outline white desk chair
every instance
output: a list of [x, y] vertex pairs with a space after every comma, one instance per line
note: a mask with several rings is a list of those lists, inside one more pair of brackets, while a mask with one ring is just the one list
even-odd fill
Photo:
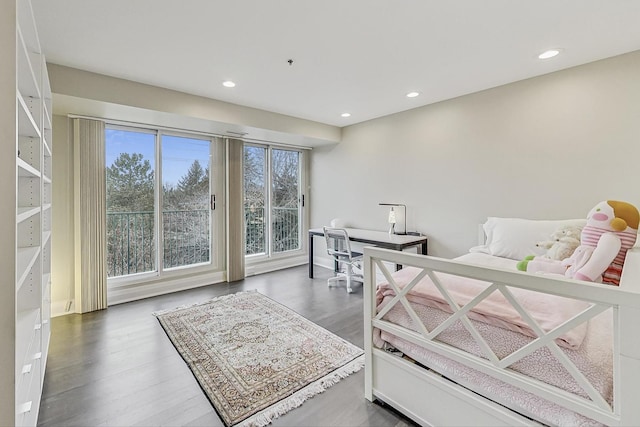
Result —
[[363, 274], [354, 272], [354, 267], [361, 272], [362, 268], [361, 262], [362, 260], [362, 254], [352, 252], [348, 234], [345, 229], [339, 228], [323, 227], [324, 234], [328, 253], [340, 265], [345, 264], [345, 273], [339, 273], [334, 277], [328, 279], [328, 286], [330, 286], [335, 282], [342, 280], [346, 280], [347, 292], [352, 294], [353, 290], [351, 286], [352, 281], [363, 283], [364, 279]]

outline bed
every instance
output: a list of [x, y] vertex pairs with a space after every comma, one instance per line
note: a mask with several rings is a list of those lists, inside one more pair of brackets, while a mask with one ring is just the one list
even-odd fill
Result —
[[[515, 267], [518, 257], [532, 248], [509, 243], [509, 236], [523, 237], [509, 229], [504, 240], [492, 233], [500, 229], [486, 229], [485, 233], [490, 241], [457, 259], [450, 260], [370, 247], [364, 250], [365, 287], [365, 396], [369, 401], [379, 400], [393, 407], [422, 425], [640, 425], [640, 342], [636, 330], [640, 317], [640, 247], [628, 251], [620, 287], [519, 272]], [[405, 266], [401, 271], [392, 272], [396, 263]]]

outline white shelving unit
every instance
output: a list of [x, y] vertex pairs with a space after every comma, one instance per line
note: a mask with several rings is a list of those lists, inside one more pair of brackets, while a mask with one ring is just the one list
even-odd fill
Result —
[[0, 425], [36, 426], [50, 337], [50, 311], [52, 171], [52, 116], [51, 93], [45, 61], [40, 45], [30, 0], [16, 0], [2, 3], [0, 14], [0, 54], [3, 60], [0, 64], [0, 146], [5, 150], [0, 156], [0, 216], [0, 234], [3, 246], [0, 261]]

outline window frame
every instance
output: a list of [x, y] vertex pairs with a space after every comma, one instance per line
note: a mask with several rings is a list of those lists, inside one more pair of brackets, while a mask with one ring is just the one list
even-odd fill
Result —
[[[305, 232], [308, 228], [307, 223], [305, 190], [307, 187], [307, 177], [308, 173], [307, 158], [308, 157], [306, 149], [296, 147], [272, 144], [263, 144], [245, 141], [244, 146], [250, 146], [266, 149], [265, 164], [266, 181], [265, 186], [266, 195], [265, 198], [265, 213], [266, 229], [265, 231], [266, 249], [265, 253], [245, 255], [245, 261], [248, 266], [291, 258], [298, 257], [307, 253], [307, 239], [305, 239]], [[284, 150], [297, 152], [299, 156], [298, 167], [298, 220], [299, 248], [297, 249], [280, 252], [274, 252], [272, 246], [272, 236], [273, 232], [272, 217], [273, 182], [272, 173], [272, 150]]]
[[164, 232], [162, 224], [162, 205], [163, 201], [162, 180], [162, 139], [163, 135], [208, 141], [210, 157], [209, 162], [209, 195], [216, 195], [217, 199], [223, 199], [224, 179], [223, 175], [224, 165], [224, 145], [218, 136], [195, 132], [170, 130], [159, 127], [131, 124], [124, 125], [115, 123], [105, 122], [105, 129], [116, 129], [125, 131], [155, 134], [154, 151], [155, 157], [154, 182], [154, 222], [155, 256], [156, 267], [155, 271], [143, 272], [107, 278], [107, 285], [109, 290], [115, 290], [145, 285], [154, 282], [207, 273], [220, 272], [224, 270], [226, 255], [224, 251], [225, 244], [224, 225], [224, 212], [218, 207], [210, 212], [210, 249], [210, 258], [208, 262], [172, 267], [165, 270], [164, 263]]

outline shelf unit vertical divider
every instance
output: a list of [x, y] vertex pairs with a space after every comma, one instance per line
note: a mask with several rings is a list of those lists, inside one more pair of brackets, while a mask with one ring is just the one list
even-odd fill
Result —
[[0, 189], [2, 200], [0, 207], [0, 232], [7, 249], [0, 258], [0, 371], [0, 425], [36, 426], [41, 397], [50, 337], [51, 207], [52, 181], [51, 148], [52, 98], [45, 60], [40, 43], [30, 0], [3, 1], [0, 11], [0, 55], [3, 59], [0, 66], [0, 146], [14, 149], [0, 156]]

